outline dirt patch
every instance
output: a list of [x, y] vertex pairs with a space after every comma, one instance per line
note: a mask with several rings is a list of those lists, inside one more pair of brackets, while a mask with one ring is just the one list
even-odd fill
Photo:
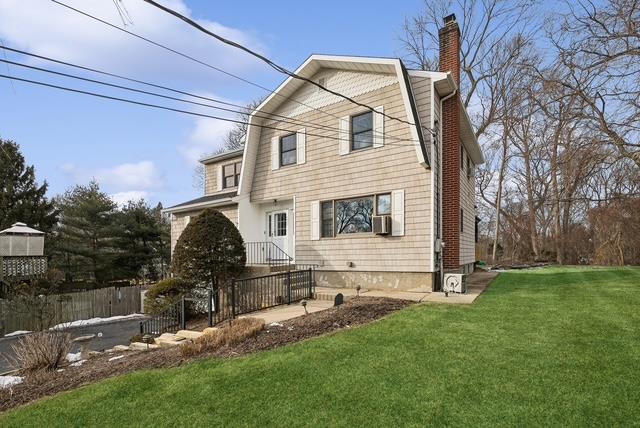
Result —
[[188, 362], [204, 358], [216, 357], [227, 358], [273, 348], [315, 337], [331, 332], [364, 324], [381, 318], [414, 303], [409, 301], [384, 298], [361, 297], [347, 302], [342, 306], [298, 317], [290, 320], [268, 325], [256, 336], [237, 344], [192, 357], [183, 356], [180, 347], [164, 348], [142, 352], [119, 352], [95, 356], [77, 367], [67, 366], [64, 370], [26, 376], [23, 383], [7, 389], [0, 390], [0, 412], [61, 392], [73, 389], [96, 382], [100, 380], [142, 369], [168, 368], [182, 365]]

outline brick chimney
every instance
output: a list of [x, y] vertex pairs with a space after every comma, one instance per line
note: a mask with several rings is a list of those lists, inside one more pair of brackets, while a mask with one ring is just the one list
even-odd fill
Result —
[[[443, 268], [448, 272], [460, 270], [460, 177], [461, 153], [460, 130], [460, 103], [459, 92], [456, 95], [444, 101], [442, 107], [442, 207], [443, 240], [445, 244], [443, 256]], [[455, 15], [452, 14], [444, 18], [444, 27], [439, 30], [439, 67], [441, 72], [450, 72], [458, 87], [460, 83], [460, 31]]]

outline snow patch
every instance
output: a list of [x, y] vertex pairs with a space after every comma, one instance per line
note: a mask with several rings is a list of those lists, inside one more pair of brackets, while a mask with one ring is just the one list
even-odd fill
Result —
[[87, 361], [83, 359], [80, 360], [75, 362], [71, 364], [70, 365], [70, 366], [75, 367], [79, 367]]
[[22, 330], [18, 330], [13, 332], [5, 334], [4, 337], [8, 337], [22, 335], [30, 333], [32, 333], [32, 331]]
[[0, 376], [0, 389], [8, 388], [12, 386], [17, 385], [23, 382], [23, 377], [17, 376]]
[[284, 325], [281, 323], [277, 322], [273, 322], [268, 325], [271, 327], [281, 327]]
[[121, 356], [116, 356], [108, 359], [108, 363], [109, 362], [117, 360], [124, 358], [124, 355], [119, 355]]
[[66, 356], [67, 361], [72, 362], [76, 362], [80, 360], [81, 360], [81, 352], [76, 352], [78, 353], [68, 353]]
[[60, 330], [73, 327], [77, 327], [95, 325], [107, 323], [116, 321], [139, 318], [146, 316], [142, 314], [135, 313], [135, 314], [120, 316], [116, 316], [105, 318], [94, 318], [83, 320], [78, 320], [59, 324], [51, 328], [53, 330]]

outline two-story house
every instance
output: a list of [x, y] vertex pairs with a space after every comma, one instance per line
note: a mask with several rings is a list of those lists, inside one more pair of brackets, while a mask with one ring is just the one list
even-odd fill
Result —
[[229, 217], [238, 227], [246, 242], [273, 242], [297, 263], [318, 265], [316, 279], [319, 285], [342, 287], [358, 284], [366, 288], [437, 289], [441, 272], [468, 272], [473, 268], [475, 227], [475, 166], [483, 162], [483, 157], [467, 114], [460, 101], [459, 29], [454, 16], [449, 16], [440, 32], [440, 71], [408, 70], [400, 59], [312, 55], [294, 72], [336, 93], [332, 93], [298, 78], [289, 78], [251, 114], [244, 149], [205, 158], [206, 178], [205, 196], [167, 209], [172, 215], [172, 246], [191, 218], [204, 208], [215, 207]]

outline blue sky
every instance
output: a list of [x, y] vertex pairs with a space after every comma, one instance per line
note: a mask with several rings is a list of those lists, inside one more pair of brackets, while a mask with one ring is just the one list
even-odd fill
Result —
[[[193, 165], [199, 155], [216, 150], [229, 125], [216, 121], [118, 103], [0, 79], [0, 137], [18, 142], [28, 162], [35, 165], [38, 181], [48, 180], [51, 197], [76, 184], [87, 183], [92, 177], [97, 179], [104, 190], [119, 200], [142, 196], [153, 203], [161, 202], [167, 206], [199, 196], [201, 192], [193, 187]], [[399, 38], [404, 17], [420, 9], [421, 0], [385, 1], [219, 1], [167, 0], [166, 4], [183, 12], [227, 36], [261, 51], [279, 63], [293, 69], [312, 53], [382, 56], [398, 56], [402, 54]], [[263, 91], [182, 59], [76, 14], [47, 0], [0, 0], [0, 39], [5, 45], [144, 80], [244, 104], [262, 95]], [[183, 23], [138, 0], [123, 0], [132, 20], [129, 29], [270, 88], [275, 88], [284, 78], [243, 53], [222, 46], [215, 40], [190, 29]], [[1, 64], [0, 73], [179, 107], [184, 105], [111, 90]], [[62, 0], [118, 25], [122, 23], [111, 0]], [[64, 68], [7, 53], [8, 59], [59, 70]], [[74, 74], [83, 74], [76, 70], [63, 69]]]

